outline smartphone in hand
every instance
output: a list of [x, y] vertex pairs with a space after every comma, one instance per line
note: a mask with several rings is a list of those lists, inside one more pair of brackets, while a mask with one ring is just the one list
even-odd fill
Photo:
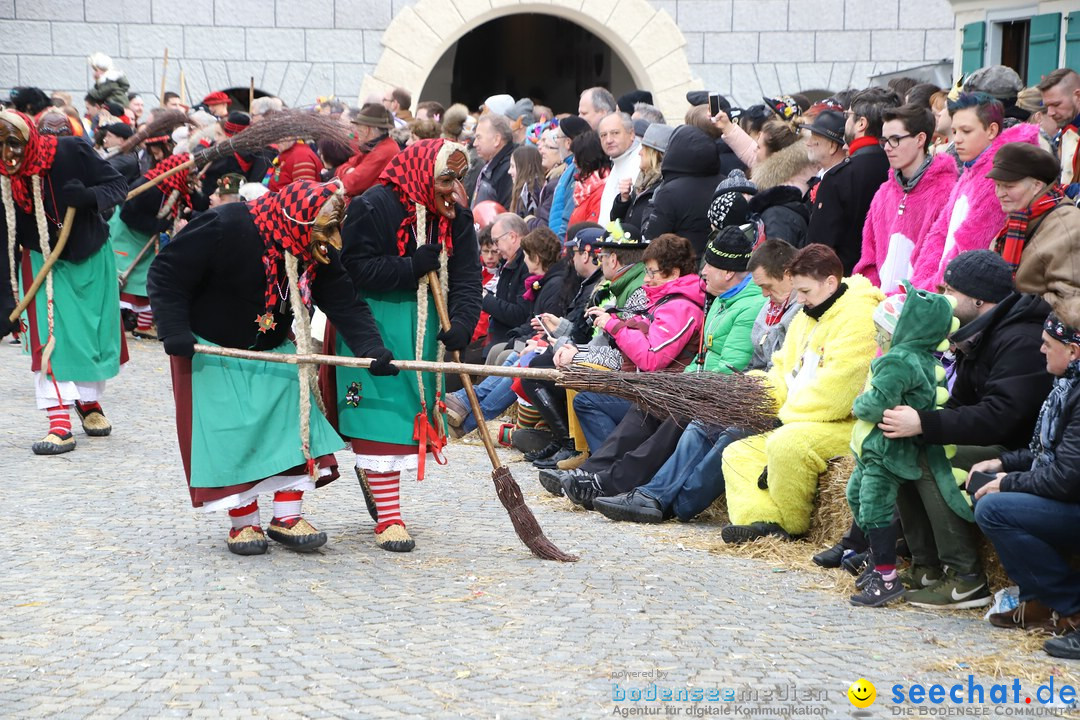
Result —
[[970, 477], [964, 489], [973, 497], [982, 487], [995, 480], [997, 476], [997, 473], [992, 473], [976, 471], [971, 473]]

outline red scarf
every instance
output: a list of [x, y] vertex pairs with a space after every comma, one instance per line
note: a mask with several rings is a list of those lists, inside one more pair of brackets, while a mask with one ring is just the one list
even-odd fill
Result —
[[848, 147], [848, 157], [852, 156], [859, 150], [865, 147], [878, 146], [880, 145], [880, 139], [872, 136], [865, 136], [856, 139], [851, 142]]
[[310, 251], [310, 244], [314, 220], [323, 206], [340, 187], [337, 183], [316, 183], [305, 179], [287, 185], [276, 193], [268, 193], [248, 203], [249, 212], [265, 243], [265, 252], [263, 258], [267, 283], [265, 293], [266, 312], [272, 314], [277, 303], [279, 275], [284, 251], [294, 255], [304, 267], [299, 280], [301, 299], [305, 306], [311, 308], [311, 286], [318, 262], [313, 261]]
[[[171, 217], [176, 218], [182, 209], [191, 205], [191, 200], [189, 186], [189, 180], [190, 168], [176, 173], [165, 179], [156, 186], [163, 194], [166, 202], [174, 189], [179, 193], [177, 202], [172, 206]], [[190, 160], [192, 155], [184, 154], [168, 156], [142, 176], [148, 180], [153, 180], [173, 168]]]
[[[57, 137], [41, 135], [33, 121], [26, 115], [20, 112], [11, 110], [3, 112], [15, 115], [26, 125], [27, 135], [23, 135], [27, 143], [24, 153], [23, 161], [16, 174], [12, 175], [6, 166], [0, 163], [0, 173], [11, 178], [13, 199], [19, 209], [28, 214], [32, 213], [32, 191], [29, 178], [34, 175], [41, 175], [50, 169], [54, 163], [58, 141]], [[22, 135], [22, 128], [13, 125], [16, 132]]]
[[[404, 256], [410, 238], [410, 228], [414, 234], [417, 221], [416, 204], [426, 207], [429, 229], [433, 219], [436, 223], [435, 242], [442, 243], [448, 255], [452, 255], [452, 222], [440, 214], [435, 207], [433, 188], [435, 177], [437, 156], [444, 143], [444, 139], [423, 139], [407, 147], [391, 159], [378, 179], [379, 183], [387, 186], [394, 190], [406, 213], [396, 233], [398, 255]], [[417, 244], [428, 241], [424, 238], [416, 237]]]
[[1027, 235], [1028, 223], [1058, 206], [1064, 200], [1064, 188], [1056, 183], [1051, 186], [1026, 209], [1018, 212], [1009, 213], [1006, 223], [994, 241], [994, 249], [1010, 266], [1014, 275], [1019, 265]]

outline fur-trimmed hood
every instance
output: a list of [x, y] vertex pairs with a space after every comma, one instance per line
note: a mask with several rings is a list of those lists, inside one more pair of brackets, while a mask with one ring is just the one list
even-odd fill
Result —
[[751, 176], [759, 191], [765, 190], [780, 185], [793, 185], [797, 187], [805, 187], [805, 181], [817, 171], [816, 165], [809, 160], [804, 140], [800, 139], [791, 145], [771, 155], [763, 161], [753, 166]]

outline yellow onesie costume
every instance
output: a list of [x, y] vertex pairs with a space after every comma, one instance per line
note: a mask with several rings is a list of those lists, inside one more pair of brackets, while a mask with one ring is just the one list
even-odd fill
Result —
[[770, 391], [779, 407], [778, 416], [783, 425], [778, 429], [733, 443], [723, 453], [723, 467], [730, 520], [737, 527], [763, 522], [777, 525], [792, 536], [808, 532], [819, 476], [825, 469], [828, 458], [848, 454], [853, 424], [852, 404], [864, 388], [869, 366], [876, 353], [873, 311], [885, 295], [863, 277], [856, 275], [842, 281], [847, 288], [817, 321], [801, 310], [792, 321], [783, 345], [773, 357], [773, 365], [766, 375]]

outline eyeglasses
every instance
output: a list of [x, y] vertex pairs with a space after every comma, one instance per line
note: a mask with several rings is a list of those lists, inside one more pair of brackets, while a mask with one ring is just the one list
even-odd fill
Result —
[[515, 232], [512, 230], [510, 230], [492, 238], [495, 243], [499, 242], [503, 238]]
[[887, 145], [893, 148], [897, 148], [903, 139], [912, 137], [911, 133], [904, 135], [895, 135], [885, 138], [881, 138], [879, 142], [883, 147]]
[[651, 269], [646, 266], [644, 272], [647, 277], [652, 278], [658, 275], [662, 274], [660, 269]]

